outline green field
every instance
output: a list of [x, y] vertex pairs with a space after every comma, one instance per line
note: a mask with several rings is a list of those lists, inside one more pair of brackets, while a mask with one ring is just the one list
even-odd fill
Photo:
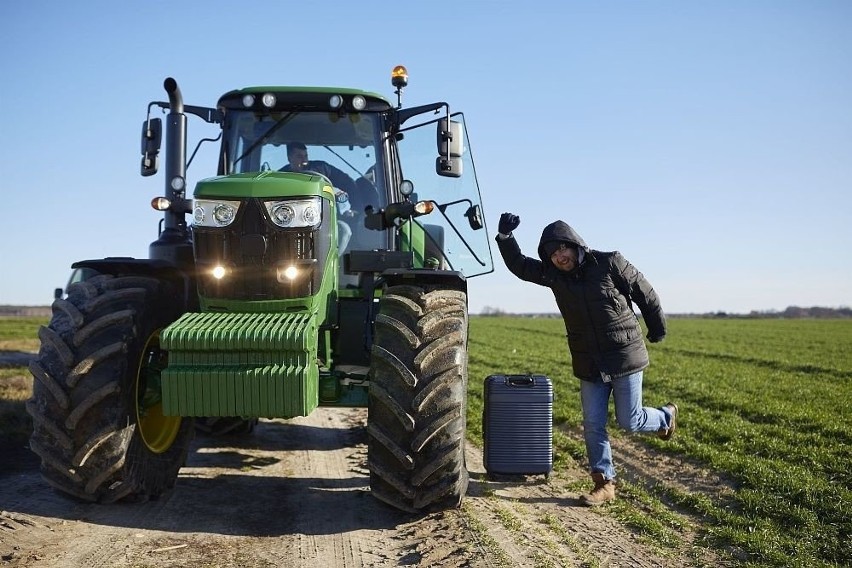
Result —
[[[681, 409], [677, 436], [667, 443], [652, 437], [635, 437], [656, 452], [678, 455], [733, 480], [736, 491], [719, 499], [679, 492], [664, 485], [649, 487], [626, 484], [615, 503], [602, 508], [601, 513], [615, 516], [642, 536], [662, 546], [677, 537], [684, 513], [698, 521], [706, 543], [730, 552], [739, 564], [754, 566], [852, 566], [852, 457], [852, 320], [704, 319], [670, 319], [668, 337], [663, 343], [650, 345], [652, 363], [645, 375], [645, 404], [656, 406], [673, 399]], [[581, 421], [577, 380], [572, 376], [562, 320], [513, 317], [471, 317], [470, 325], [468, 426], [470, 439], [480, 443], [484, 377], [500, 373], [538, 373], [553, 378], [556, 467], [573, 459], [584, 467], [585, 450], [577, 427]], [[22, 376], [29, 377], [25, 368], [0, 368], [0, 423], [4, 437], [25, 441], [26, 416], [23, 411]], [[36, 333], [44, 318], [0, 318], [0, 351], [33, 351], [38, 345]]]
[[[668, 336], [664, 343], [649, 345], [652, 363], [645, 375], [645, 404], [659, 406], [669, 400], [677, 401], [681, 412], [677, 437], [666, 443], [649, 436], [640, 439], [656, 451], [683, 455], [734, 480], [737, 488], [732, 498], [721, 502], [660, 488], [635, 488], [634, 511], [618, 511], [625, 519], [634, 519], [634, 527], [664, 543], [672, 520], [662, 513], [660, 523], [648, 522], [640, 509], [659, 510], [661, 501], [673, 501], [702, 520], [708, 536], [721, 546], [733, 546], [744, 555], [744, 563], [763, 566], [847, 566], [852, 564], [852, 457], [852, 320], [704, 319], [670, 319]], [[578, 426], [581, 420], [577, 379], [572, 376], [562, 320], [552, 319], [473, 317], [471, 321], [469, 363], [469, 428], [473, 439], [481, 440], [482, 379], [491, 374], [532, 372], [550, 376], [554, 382], [554, 423]], [[579, 437], [554, 436], [556, 455], [569, 455], [583, 463], [585, 450]]]
[[[30, 397], [32, 379], [25, 367], [0, 366], [0, 451], [15, 451], [25, 447], [32, 428], [32, 423], [24, 407], [25, 401]], [[0, 351], [13, 352], [35, 352], [39, 346], [37, 334], [39, 326], [47, 322], [46, 318], [0, 316]]]

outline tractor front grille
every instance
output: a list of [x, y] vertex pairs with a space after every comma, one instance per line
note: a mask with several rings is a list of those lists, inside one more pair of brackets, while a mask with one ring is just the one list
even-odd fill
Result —
[[[322, 224], [314, 228], [283, 229], [266, 220], [264, 205], [255, 199], [245, 202], [233, 224], [224, 228], [195, 228], [193, 237], [196, 265], [198, 270], [200, 292], [202, 296], [218, 299], [261, 301], [307, 297], [317, 292], [321, 283], [323, 267], [330, 245], [329, 225], [330, 213], [327, 202], [323, 200]], [[290, 266], [297, 268], [297, 277], [291, 280], [282, 274]], [[213, 277], [213, 269], [218, 266], [225, 268], [224, 278]]]

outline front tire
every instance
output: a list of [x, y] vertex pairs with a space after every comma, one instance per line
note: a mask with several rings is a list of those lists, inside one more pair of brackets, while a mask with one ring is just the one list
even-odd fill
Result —
[[368, 426], [368, 457], [371, 491], [375, 497], [399, 509], [412, 512], [431, 512], [460, 506], [468, 485], [468, 476], [464, 456], [466, 429], [467, 354], [467, 297], [464, 291], [406, 285], [389, 287], [383, 295], [375, 323], [375, 331], [371, 357]]
[[85, 501], [110, 503], [126, 498], [141, 500], [155, 498], [174, 485], [179, 470], [185, 461], [193, 431], [192, 419], [163, 416], [160, 395], [159, 376], [166, 363], [165, 353], [159, 350], [159, 332], [178, 317], [181, 308], [172, 304], [175, 295], [168, 285], [154, 278], [99, 275], [69, 287], [67, 299], [55, 300], [50, 325], [40, 328], [41, 349], [29, 368], [34, 377], [33, 396], [26, 404], [34, 425], [29, 447], [41, 458], [41, 474], [52, 487]]

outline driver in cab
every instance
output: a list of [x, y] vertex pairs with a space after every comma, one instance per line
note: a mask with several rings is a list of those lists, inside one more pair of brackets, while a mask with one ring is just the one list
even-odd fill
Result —
[[351, 194], [355, 188], [355, 182], [345, 173], [339, 169], [323, 161], [319, 160], [310, 161], [308, 157], [308, 151], [304, 143], [298, 142], [291, 142], [287, 144], [287, 158], [289, 163], [279, 170], [285, 172], [299, 172], [312, 171], [320, 174], [329, 179], [334, 187]]
[[324, 176], [329, 180], [334, 188], [338, 211], [338, 243], [339, 253], [343, 254], [349, 243], [353, 233], [350, 223], [354, 220], [355, 211], [351, 207], [348, 196], [356, 187], [356, 183], [347, 174], [335, 167], [321, 160], [312, 161], [308, 160], [308, 152], [305, 144], [298, 142], [289, 142], [287, 146], [287, 157], [289, 163], [279, 170], [283, 172], [315, 172]]

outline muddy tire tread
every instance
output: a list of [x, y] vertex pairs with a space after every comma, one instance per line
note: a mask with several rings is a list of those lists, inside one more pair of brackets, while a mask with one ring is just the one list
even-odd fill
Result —
[[368, 425], [368, 462], [372, 493], [379, 499], [403, 511], [432, 512], [459, 506], [467, 487], [468, 476], [464, 461], [464, 453], [467, 364], [467, 310], [466, 295], [463, 291], [408, 285], [388, 287], [380, 302], [371, 361]]
[[191, 420], [182, 420], [175, 441], [157, 455], [147, 448], [136, 423], [136, 377], [145, 344], [151, 335], [178, 317], [181, 307], [170, 303], [175, 296], [167, 284], [151, 277], [98, 275], [69, 286], [67, 298], [54, 301], [51, 322], [40, 330], [41, 349], [29, 368], [34, 377], [32, 398], [25, 405], [33, 420], [30, 448], [41, 458], [41, 474], [49, 485], [68, 495], [90, 502], [110, 503], [129, 496], [141, 501], [158, 496], [172, 486], [187, 453], [193, 430]]

